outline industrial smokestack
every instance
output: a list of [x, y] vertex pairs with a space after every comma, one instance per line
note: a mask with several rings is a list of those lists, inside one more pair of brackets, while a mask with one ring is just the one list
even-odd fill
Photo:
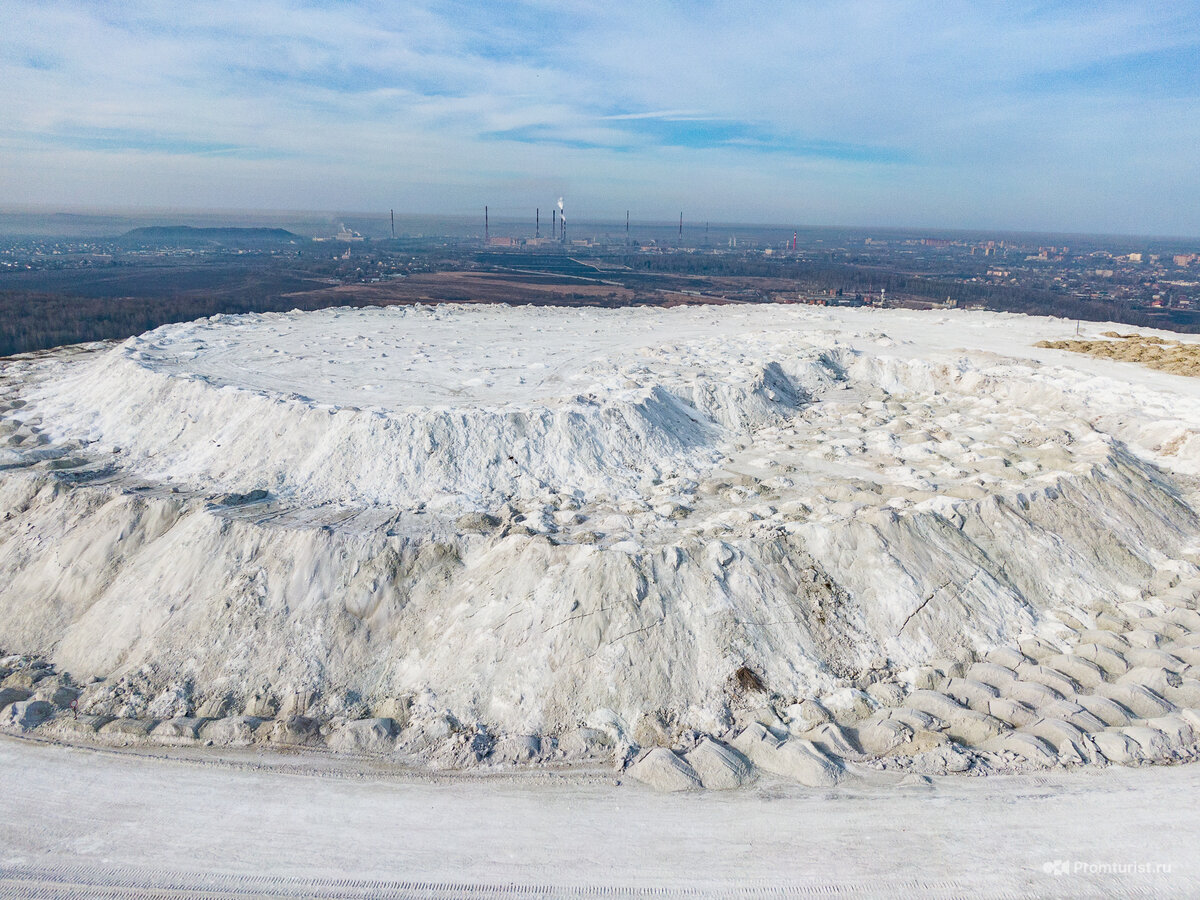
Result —
[[563, 198], [561, 196], [557, 202], [559, 212], [560, 228], [560, 240], [565, 243], [567, 239], [566, 232], [566, 227], [565, 210]]
[[390, 210], [391, 220], [391, 228], [392, 238], [394, 241], [395, 237], [394, 212], [394, 209]]
[[683, 216], [682, 210], [680, 214], [679, 225], [679, 235], [680, 241], [682, 238]]
[[558, 235], [557, 212], [557, 208], [552, 208], [552, 234], [554, 239], [557, 239]]
[[489, 242], [489, 231], [488, 212], [488, 208], [485, 204], [485, 242]]
[[540, 238], [540, 208], [535, 208], [535, 238]]

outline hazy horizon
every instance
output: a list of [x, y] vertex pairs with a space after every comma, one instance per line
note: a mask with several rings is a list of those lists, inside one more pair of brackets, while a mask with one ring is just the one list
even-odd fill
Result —
[[[345, 223], [369, 237], [384, 238], [389, 232], [389, 211], [371, 210], [239, 209], [31, 206], [0, 208], [0, 235], [14, 236], [101, 237], [117, 236], [135, 227], [172, 225], [254, 227], [283, 227], [305, 236], [332, 233]], [[825, 232], [866, 236], [879, 235], [988, 239], [1048, 239], [1049, 243], [1074, 240], [1126, 242], [1130, 247], [1152, 243], [1174, 245], [1184, 249], [1200, 242], [1200, 235], [1115, 233], [1072, 231], [1049, 231], [962, 226], [957, 227], [729, 221], [684, 218], [684, 236], [690, 239], [709, 231], [713, 243], [725, 241], [734, 229], [756, 232], [780, 231], [781, 241], [796, 231], [805, 234]], [[448, 214], [394, 210], [398, 236], [421, 227], [429, 237], [428, 227], [444, 227], [446, 237], [483, 236], [483, 207], [475, 214]], [[488, 209], [493, 235], [533, 235], [536, 227], [535, 207], [525, 215], [509, 210]], [[573, 236], [583, 238], [593, 232], [616, 233], [625, 229], [624, 215], [610, 218], [584, 216], [571, 218]], [[629, 218], [633, 233], [675, 232], [679, 224], [678, 211], [675, 216]], [[547, 236], [551, 227], [550, 213], [544, 206], [541, 210], [541, 235]]]

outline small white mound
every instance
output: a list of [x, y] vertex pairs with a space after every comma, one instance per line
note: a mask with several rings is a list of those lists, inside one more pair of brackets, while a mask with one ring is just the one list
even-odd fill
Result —
[[810, 787], [832, 787], [841, 781], [844, 773], [841, 766], [808, 741], [794, 738], [783, 740], [776, 738], [760, 724], [755, 723], [746, 728], [734, 741], [734, 747], [743, 754], [756, 766], [768, 772], [793, 780]]
[[344, 752], [386, 754], [394, 749], [396, 730], [395, 723], [391, 718], [377, 717], [347, 722], [338, 729], [330, 743], [333, 748]]
[[734, 749], [706, 737], [700, 744], [686, 755], [687, 761], [700, 779], [704, 788], [711, 790], [724, 790], [733, 789], [743, 786], [753, 778], [753, 771], [747, 760]]
[[697, 790], [702, 786], [700, 778], [690, 765], [669, 749], [659, 747], [652, 749], [629, 769], [629, 775], [659, 791], [670, 792]]

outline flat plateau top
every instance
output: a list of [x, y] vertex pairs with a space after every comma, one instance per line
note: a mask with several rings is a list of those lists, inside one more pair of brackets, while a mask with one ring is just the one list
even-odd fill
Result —
[[[145, 367], [168, 374], [198, 376], [214, 384], [302, 398], [331, 406], [394, 409], [422, 406], [487, 406], [537, 403], [628, 383], [629, 365], [619, 372], [621, 362], [679, 369], [745, 364], [747, 355], [766, 344], [776, 351], [818, 346], [837, 340], [889, 355], [926, 357], [931, 353], [962, 348], [1031, 357], [1098, 371], [1124, 370], [1129, 377], [1154, 379], [1153, 374], [1132, 365], [1114, 366], [1061, 351], [1034, 350], [1036, 340], [1074, 336], [1074, 321], [962, 311], [928, 312], [774, 305], [627, 309], [612, 310], [487, 306], [392, 307], [221, 317], [164, 327], [130, 341], [130, 352]], [[1097, 334], [1107, 326], [1088, 323], [1082, 333]]]
[[728, 309], [678, 313], [659, 309], [606, 311], [487, 306], [323, 310], [316, 313], [225, 317], [161, 329], [136, 342], [137, 359], [151, 369], [179, 375], [198, 375], [217, 384], [308, 398], [329, 405], [392, 409], [428, 405], [468, 406], [531, 403], [573, 395], [596, 384], [595, 364], [647, 348], [724, 333], [730, 335], [761, 329], [778, 319], [792, 329], [804, 321], [795, 316], [769, 317]]

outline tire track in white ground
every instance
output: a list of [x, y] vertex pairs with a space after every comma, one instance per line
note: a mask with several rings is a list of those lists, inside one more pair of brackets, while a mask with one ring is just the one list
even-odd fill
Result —
[[[1200, 896], [1199, 811], [1189, 800], [1200, 787], [1200, 765], [984, 778], [943, 778], [919, 788], [870, 783], [819, 792], [776, 781], [747, 792], [663, 796], [631, 784], [619, 787], [585, 783], [439, 782], [363, 780], [208, 766], [76, 750], [0, 739], [0, 897], [167, 898], [450, 898], [648, 898], [969, 897], [1075, 896]], [[1171, 868], [1162, 874], [1111, 872], [1098, 867], [1133, 863]], [[1067, 863], [1071, 874], [1055, 875], [1050, 868]]]
[[[410, 900], [449, 900], [453, 898], [508, 898], [512, 900], [589, 900], [684, 900], [717, 897], [733, 900], [779, 900], [814, 897], [889, 897], [960, 898], [969, 894], [954, 882], [921, 880], [820, 882], [810, 884], [725, 886], [721, 888], [562, 886], [406, 880], [312, 879], [257, 875], [239, 875], [77, 866], [46, 869], [35, 867], [0, 867], [0, 892], [6, 897], [34, 900], [65, 896], [87, 900], [114, 898], [169, 900], [229, 900], [246, 897], [362, 899], [366, 898], [402, 898]], [[1007, 893], [988, 896], [1017, 896]]]

